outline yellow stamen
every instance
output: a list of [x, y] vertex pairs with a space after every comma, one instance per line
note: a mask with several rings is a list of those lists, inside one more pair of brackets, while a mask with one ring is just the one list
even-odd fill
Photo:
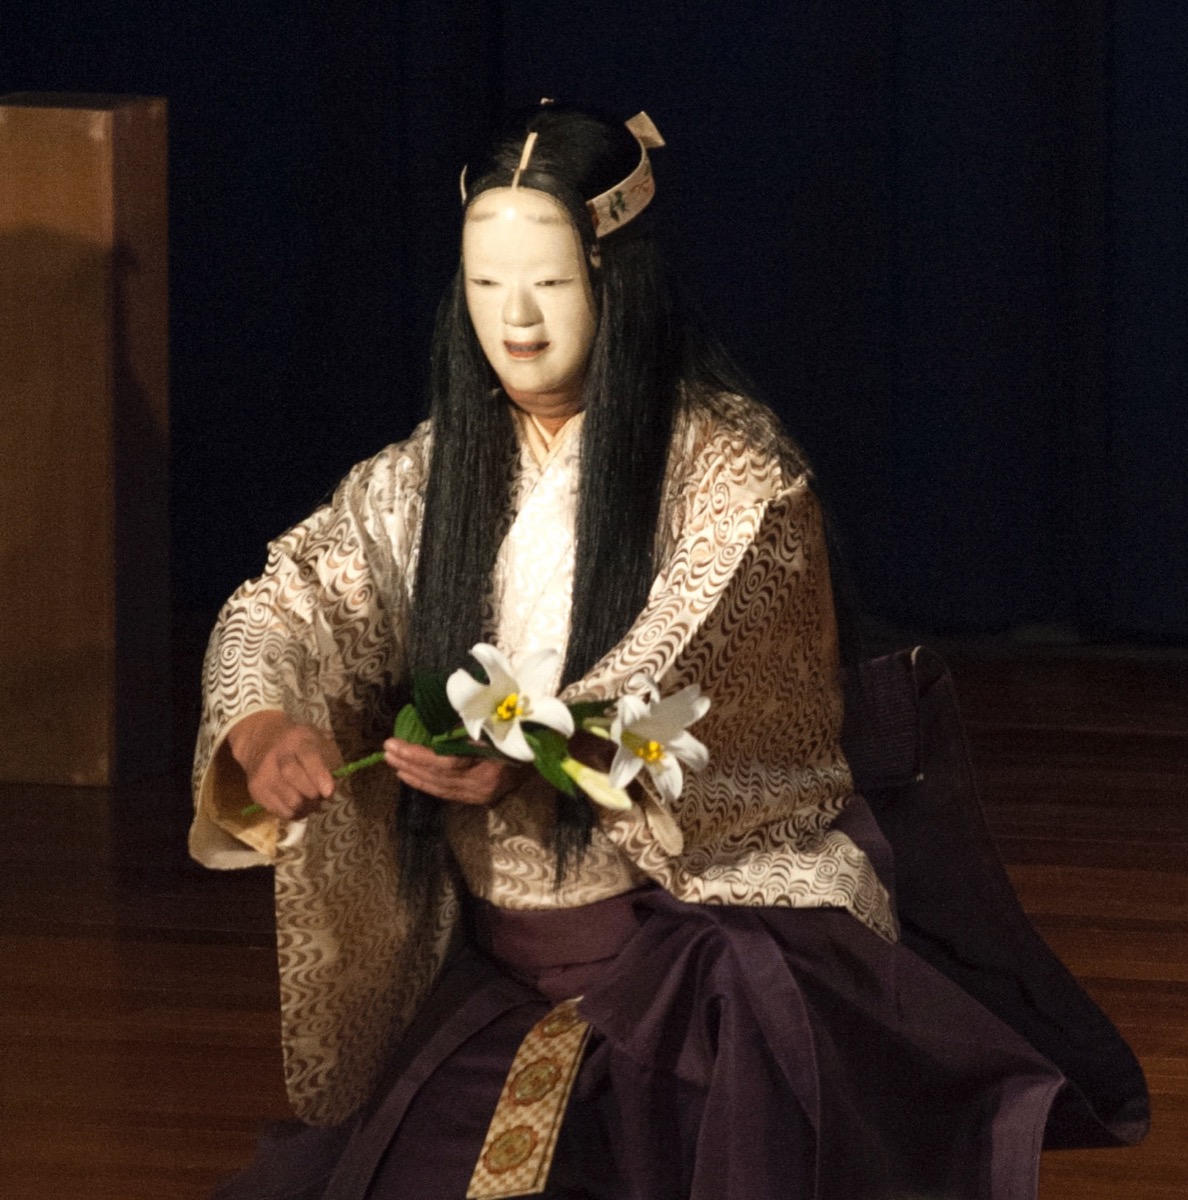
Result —
[[659, 743], [653, 740], [649, 740], [643, 745], [636, 749], [635, 753], [647, 763], [656, 763], [662, 758], [664, 751], [664, 747]]
[[654, 740], [647, 740], [637, 735], [625, 732], [623, 736], [623, 742], [634, 754], [648, 764], [654, 764], [660, 761], [665, 752], [664, 745]]
[[525, 711], [525, 706], [518, 693], [511, 692], [495, 707], [494, 714], [499, 721], [510, 721], [523, 716]]

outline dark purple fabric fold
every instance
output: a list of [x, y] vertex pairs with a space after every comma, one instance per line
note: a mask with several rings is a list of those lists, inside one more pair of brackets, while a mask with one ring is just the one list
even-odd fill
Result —
[[[580, 1007], [606, 1040], [599, 1053], [614, 1094], [631, 1095], [640, 1080], [666, 1077], [683, 1084], [683, 1103], [701, 1110], [698, 1119], [672, 1113], [660, 1086], [658, 1103], [631, 1111], [631, 1138], [639, 1149], [671, 1137], [671, 1128], [693, 1125], [696, 1140], [679, 1150], [694, 1200], [800, 1195], [826, 1200], [873, 1196], [1012, 1197], [1034, 1195], [1042, 1130], [1062, 1076], [1019, 1037], [905, 949], [887, 943], [838, 910], [748, 909], [684, 905], [656, 891], [635, 902], [652, 912], [599, 988], [588, 992]], [[780, 1180], [797, 1179], [796, 1189], [784, 1193]], [[575, 1095], [574, 1112], [579, 1111], [587, 1091]]]
[[[305, 1190], [252, 1190], [267, 1173], [221, 1194], [223, 1200], [291, 1197], [295, 1200], [461, 1200], [512, 1057], [527, 1030], [572, 984], [584, 997], [579, 1008], [595, 1028], [560, 1136], [547, 1196], [572, 1200], [896, 1200], [1010, 1200], [1034, 1195], [1044, 1125], [1063, 1077], [1016, 1034], [904, 947], [885, 942], [842, 911], [685, 905], [658, 888], [646, 888], [599, 904], [550, 913], [510, 913], [474, 905], [475, 949], [466, 950], [447, 971], [395, 1056], [376, 1099], [345, 1135], [322, 1136], [333, 1163], [315, 1165]], [[277, 1177], [293, 1164], [276, 1159]]]
[[863, 848], [898, 901], [905, 941], [889, 944], [841, 910], [688, 905], [654, 886], [579, 909], [510, 913], [476, 901], [470, 905], [471, 944], [449, 966], [393, 1056], [383, 1083], [363, 1113], [334, 1130], [275, 1126], [251, 1167], [215, 1194], [218, 1200], [461, 1200], [511, 1061], [526, 1030], [559, 999], [578, 995], [593, 1031], [559, 1140], [547, 1194], [555, 1200], [1023, 1200], [1034, 1196], [1045, 1127], [1050, 1146], [1139, 1141], [1148, 1118], [1145, 1082], [1128, 1046], [1035, 934], [1013, 895], [977, 805], [949, 679], [936, 657], [922, 651], [869, 662], [848, 695], [846, 748], [871, 805], [854, 797], [836, 824]]
[[951, 676], [942, 659], [924, 646], [864, 662], [845, 680], [846, 718], [841, 739], [856, 781], [893, 853], [896, 902], [904, 944], [1014, 1029], [1069, 1077], [1049, 1122], [1045, 1143], [1050, 1149], [1135, 1144], [1145, 1136], [1150, 1120], [1148, 1089], [1140, 1064], [1113, 1024], [1047, 946], [1020, 905], [991, 836], [981, 808]]

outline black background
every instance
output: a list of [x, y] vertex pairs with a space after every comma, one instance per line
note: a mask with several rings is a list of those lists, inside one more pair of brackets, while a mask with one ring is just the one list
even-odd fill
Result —
[[263, 563], [264, 542], [318, 503], [350, 464], [407, 433], [419, 417], [432, 311], [457, 257], [459, 165], [502, 103], [550, 96], [594, 102], [626, 116], [646, 108], [669, 142], [655, 157], [669, 251], [686, 284], [814, 460], [869, 614], [928, 633], [993, 633], [1032, 623], [1063, 626], [1087, 640], [1188, 641], [1188, 126], [1188, 7], [1175, 0], [924, 0], [557, 4], [533, 0], [315, 4], [307, 0], [110, 0], [106, 3], [0, 0], [0, 90], [160, 94], [170, 101], [173, 559], [177, 608], [208, 610]]

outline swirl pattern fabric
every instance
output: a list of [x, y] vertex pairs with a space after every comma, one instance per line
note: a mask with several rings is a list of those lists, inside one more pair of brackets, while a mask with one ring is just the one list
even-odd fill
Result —
[[711, 752], [708, 768], [688, 777], [671, 814], [653, 791], [644, 807], [607, 817], [603, 828], [629, 858], [676, 897], [687, 902], [846, 908], [884, 938], [897, 936], [888, 898], [866, 856], [849, 838], [829, 826], [853, 792], [851, 777], [839, 744], [842, 709], [828, 561], [820, 509], [803, 472], [787, 477], [794, 454], [758, 407], [734, 400], [724, 421], [692, 424], [685, 434], [685, 454], [694, 467], [686, 490], [687, 520], [644, 611], [626, 638], [567, 695], [602, 698], [638, 690], [647, 676], [660, 680], [665, 693], [697, 681], [714, 703], [695, 731]]
[[[375, 1085], [385, 1049], [416, 1012], [443, 960], [459, 906], [449, 891], [417, 922], [398, 903], [391, 828], [398, 796], [389, 771], [364, 772], [341, 785], [333, 801], [310, 819], [280, 827], [271, 818], [244, 816], [247, 789], [224, 744], [230, 726], [255, 710], [280, 709], [331, 734], [348, 757], [372, 749], [391, 726], [394, 695], [405, 679], [405, 612], [414, 571], [430, 433], [424, 425], [411, 438], [353, 469], [327, 505], [273, 543], [264, 574], [242, 586], [221, 612], [206, 658], [204, 717], [194, 767], [196, 811], [189, 844], [196, 859], [216, 868], [274, 863], [286, 1066], [290, 1098], [298, 1115], [314, 1125], [339, 1122], [360, 1106]], [[663, 564], [633, 630], [566, 697], [612, 698], [656, 678], [665, 692], [698, 681], [714, 705], [695, 731], [710, 749], [710, 767], [692, 776], [671, 812], [654, 793], [627, 814], [602, 814], [597, 849], [625, 879], [654, 878], [682, 902], [843, 908], [887, 939], [896, 935], [888, 898], [863, 852], [831, 824], [853, 790], [840, 745], [841, 697], [827, 560], [820, 511], [798, 456], [766, 410], [742, 398], [724, 397], [688, 412], [674, 441], [666, 489], [666, 520], [658, 534]], [[508, 810], [515, 837], [531, 836], [532, 820]]]

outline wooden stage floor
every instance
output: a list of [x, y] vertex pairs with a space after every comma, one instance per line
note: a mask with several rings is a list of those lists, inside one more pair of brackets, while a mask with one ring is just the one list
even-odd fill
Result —
[[[7, 1200], [194, 1200], [250, 1157], [258, 1127], [284, 1114], [268, 872], [209, 873], [188, 862], [183, 848], [189, 802], [185, 769], [116, 792], [0, 784], [0, 1195]], [[1022, 899], [1044, 936], [1119, 1026], [1144, 1063], [1153, 1095], [1154, 1129], [1137, 1149], [1048, 1154], [1043, 1164], [1042, 1200], [1188, 1200], [1188, 656], [1178, 653], [1026, 649], [991, 644], [940, 646], [954, 671], [988, 814]], [[193, 661], [186, 657], [179, 672], [184, 696], [196, 685]], [[185, 702], [179, 723], [187, 739], [192, 719]]]

